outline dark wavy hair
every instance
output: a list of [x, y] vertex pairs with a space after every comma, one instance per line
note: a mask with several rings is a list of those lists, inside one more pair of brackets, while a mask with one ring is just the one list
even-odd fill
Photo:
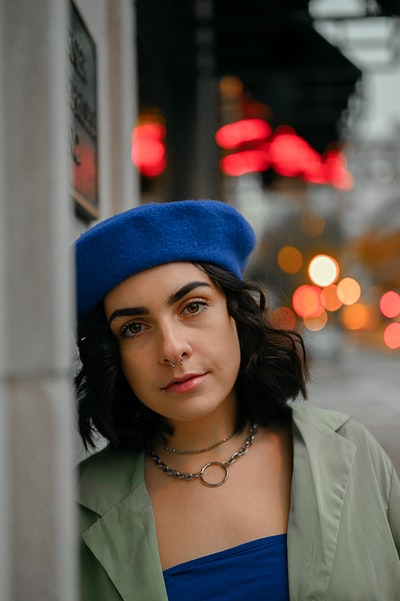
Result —
[[[297, 332], [277, 329], [269, 324], [266, 296], [257, 284], [239, 280], [236, 276], [221, 268], [207, 263], [197, 264], [226, 295], [228, 312], [236, 322], [241, 353], [241, 363], [236, 383], [237, 415], [236, 431], [240, 430], [248, 420], [267, 426], [274, 422], [281, 422], [290, 419], [290, 410], [287, 402], [300, 396], [307, 397], [306, 386], [308, 375], [305, 348], [301, 337]], [[86, 449], [95, 448], [98, 434], [107, 440], [112, 448], [124, 450], [142, 450], [152, 440], [172, 433], [172, 428], [166, 419], [144, 406], [133, 392], [122, 371], [118, 342], [109, 329], [102, 302], [78, 331], [78, 346], [81, 366], [75, 378], [78, 404], [78, 428]]]

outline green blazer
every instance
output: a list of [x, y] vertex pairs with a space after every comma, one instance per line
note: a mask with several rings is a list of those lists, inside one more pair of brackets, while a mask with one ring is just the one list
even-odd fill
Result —
[[[363, 426], [344, 415], [307, 406], [302, 403], [293, 405], [294, 464], [291, 505], [288, 530], [288, 560], [290, 601], [400, 601], [400, 483], [390, 460], [375, 440]], [[157, 547], [155, 526], [150, 499], [144, 483], [144, 455], [112, 452], [106, 449], [84, 461], [80, 466], [79, 499], [81, 522], [81, 601], [167, 601], [167, 597]]]

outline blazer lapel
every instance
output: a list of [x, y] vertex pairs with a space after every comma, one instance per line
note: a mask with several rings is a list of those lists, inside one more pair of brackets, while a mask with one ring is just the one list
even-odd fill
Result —
[[318, 600], [324, 600], [335, 555], [340, 523], [341, 512], [345, 498], [355, 452], [355, 446], [335, 432], [349, 418], [337, 413], [329, 413], [321, 419], [312, 418], [315, 410], [308, 411], [301, 406], [299, 408], [293, 407], [293, 415], [294, 467], [292, 485], [292, 498], [288, 531], [288, 558], [290, 599], [311, 598]]
[[[124, 601], [168, 601], [161, 566], [158, 555], [156, 533], [151, 502], [144, 483], [143, 472], [143, 457], [133, 463], [137, 468], [130, 467], [131, 459], [125, 460], [120, 456], [109, 472], [111, 482], [108, 499], [104, 502], [104, 487], [101, 496], [97, 496], [95, 491], [87, 492], [85, 501], [81, 500], [82, 504], [98, 513], [99, 517], [82, 535], [83, 540], [103, 567]], [[126, 491], [127, 480], [126, 474], [133, 471], [132, 487]], [[123, 474], [123, 486], [117, 472]]]

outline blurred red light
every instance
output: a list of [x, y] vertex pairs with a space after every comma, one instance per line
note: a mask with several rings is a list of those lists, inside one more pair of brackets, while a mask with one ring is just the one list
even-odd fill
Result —
[[274, 169], [281, 175], [288, 177], [302, 176], [311, 181], [319, 182], [323, 181], [322, 162], [319, 155], [303, 138], [299, 136], [292, 130], [284, 129], [278, 129], [270, 144], [271, 159], [271, 163]]
[[324, 309], [322, 308], [320, 297], [321, 293], [321, 289], [315, 286], [309, 285], [300, 285], [295, 291], [292, 298], [292, 302], [294, 310], [299, 316], [304, 318], [315, 317], [321, 314]]
[[237, 150], [236, 155], [241, 157], [226, 156], [221, 160], [221, 170], [228, 175], [236, 176], [251, 172], [260, 172], [271, 168], [284, 177], [300, 177], [313, 184], [329, 184], [339, 189], [348, 190], [353, 186], [353, 179], [347, 168], [346, 157], [338, 150], [331, 150], [321, 156], [305, 139], [298, 135], [292, 127], [285, 125], [278, 127], [272, 136], [271, 126], [262, 118], [250, 118], [231, 123], [220, 128], [215, 135], [216, 142], [222, 148], [229, 150]]
[[149, 138], [158, 139], [164, 139], [166, 132], [165, 128], [162, 124], [157, 122], [147, 123], [137, 126], [134, 130], [134, 135], [135, 139], [139, 140], [144, 138], [149, 139]]
[[132, 148], [131, 152], [132, 160], [142, 175], [150, 177], [154, 177], [160, 175], [164, 170], [166, 166], [166, 154], [164, 141], [166, 133], [165, 127], [159, 123], [147, 123], [139, 126], [133, 129], [132, 140]]
[[220, 164], [221, 170], [226, 174], [232, 176], [237, 176], [253, 172], [262, 172], [270, 167], [269, 155], [266, 149], [257, 149], [255, 150], [243, 150], [230, 155], [228, 155], [221, 159]]
[[304, 178], [311, 183], [319, 184], [323, 184], [327, 183], [327, 179], [324, 170], [322, 159], [318, 152], [314, 150], [310, 145], [304, 157], [305, 161], [302, 167], [303, 173]]
[[215, 137], [217, 143], [220, 147], [231, 150], [239, 147], [240, 145], [254, 142], [265, 141], [271, 134], [271, 128], [267, 122], [261, 119], [245, 119], [223, 126], [216, 132]]
[[340, 189], [346, 190], [351, 188], [353, 184], [353, 179], [347, 168], [347, 160], [343, 153], [338, 150], [332, 150], [325, 153], [323, 157], [323, 164], [327, 182]]
[[284, 176], [292, 177], [299, 174], [299, 149], [297, 141], [297, 137], [295, 134], [287, 133], [275, 136], [270, 145], [272, 167], [279, 173]]
[[388, 318], [393, 318], [400, 314], [400, 296], [397, 292], [393, 291], [388, 291], [382, 295], [379, 303], [380, 309], [383, 315]]

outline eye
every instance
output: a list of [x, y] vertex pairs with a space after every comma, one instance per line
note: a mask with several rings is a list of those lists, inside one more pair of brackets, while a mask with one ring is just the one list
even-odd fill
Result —
[[132, 338], [137, 336], [143, 332], [148, 327], [144, 324], [136, 321], [132, 321], [123, 325], [120, 330], [120, 336], [127, 338]]
[[196, 315], [201, 313], [206, 310], [208, 304], [206, 301], [202, 300], [193, 300], [188, 303], [184, 308], [183, 313], [184, 314]]

